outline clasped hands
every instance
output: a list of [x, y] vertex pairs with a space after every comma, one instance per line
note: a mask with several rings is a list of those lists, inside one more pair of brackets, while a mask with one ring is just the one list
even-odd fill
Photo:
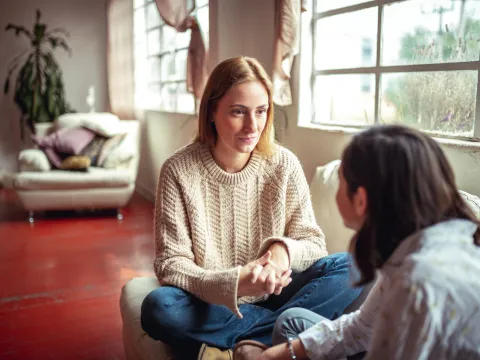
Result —
[[238, 289], [238, 296], [259, 296], [275, 294], [279, 295], [283, 289], [292, 281], [291, 277], [290, 260], [286, 246], [280, 242], [276, 242], [271, 245], [269, 249], [262, 257], [247, 264], [241, 268]]

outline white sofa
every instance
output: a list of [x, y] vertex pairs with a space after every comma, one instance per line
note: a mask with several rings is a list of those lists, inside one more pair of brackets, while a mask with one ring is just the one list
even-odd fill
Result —
[[[126, 133], [125, 137], [112, 152], [116, 151], [116, 155], [128, 160], [117, 165], [111, 161], [109, 168], [97, 167], [92, 166], [85, 172], [51, 169], [48, 160], [41, 150], [24, 149], [19, 155], [20, 172], [10, 175], [9, 186], [14, 188], [17, 195], [24, 208], [29, 212], [29, 221], [33, 223], [35, 211], [56, 210], [64, 210], [117, 209], [117, 215], [119, 219], [124, 218], [120, 210], [127, 205], [133, 195], [138, 170], [139, 158], [139, 125], [137, 120], [120, 120], [113, 122], [116, 133]], [[81, 117], [71, 118], [66, 121], [60, 121], [37, 128], [37, 133], [41, 136], [59, 128], [79, 126]], [[88, 120], [99, 123], [103, 120], [99, 117]], [[38, 168], [34, 170], [30, 168], [34, 165]]]
[[[173, 357], [169, 347], [148, 337], [141, 328], [140, 321], [140, 308], [144, 298], [151, 291], [159, 286], [157, 279], [153, 277], [140, 277], [130, 280], [122, 289], [120, 303], [120, 309], [123, 322], [123, 341], [127, 360], [171, 360]], [[310, 185], [313, 205], [317, 221], [325, 234], [329, 254], [348, 250], [348, 244], [354, 232], [345, 228], [337, 208], [335, 198], [338, 187], [338, 168], [341, 162], [337, 160], [317, 168], [315, 175]], [[466, 193], [463, 194], [480, 219], [480, 198]]]

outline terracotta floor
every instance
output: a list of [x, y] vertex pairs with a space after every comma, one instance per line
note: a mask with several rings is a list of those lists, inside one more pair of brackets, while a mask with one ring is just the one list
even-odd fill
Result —
[[118, 221], [112, 213], [84, 214], [61, 213], [39, 216], [34, 224], [26, 222], [26, 215], [12, 192], [0, 188], [0, 360], [22, 359], [101, 360], [125, 359], [121, 338], [121, 321], [118, 304], [121, 287], [130, 278], [143, 275], [151, 275], [153, 252], [152, 222], [153, 204], [136, 195], [124, 212], [124, 220]]

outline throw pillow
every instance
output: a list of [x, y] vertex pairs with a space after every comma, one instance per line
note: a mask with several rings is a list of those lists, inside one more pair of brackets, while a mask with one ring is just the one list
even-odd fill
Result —
[[104, 143], [100, 152], [97, 159], [96, 165], [102, 167], [104, 164], [106, 159], [114, 149], [118, 147], [122, 142], [127, 134], [119, 134], [107, 139]]
[[28, 171], [45, 172], [51, 170], [51, 165], [45, 153], [40, 149], [28, 149], [20, 152], [18, 159], [20, 168], [20, 171]]
[[102, 166], [108, 169], [116, 169], [125, 168], [129, 167], [131, 162], [137, 154], [137, 148], [134, 137], [126, 136], [124, 140], [108, 154]]
[[74, 155], [68, 157], [62, 161], [60, 168], [63, 170], [65, 170], [86, 171], [90, 165], [91, 161], [89, 157], [85, 156]]
[[100, 152], [101, 152], [105, 142], [106, 142], [108, 138], [99, 135], [95, 135], [94, 139], [85, 147], [79, 155], [81, 155], [85, 156], [89, 158], [92, 166], [98, 166], [98, 159]]
[[58, 130], [42, 138], [32, 135], [32, 140], [44, 151], [51, 163], [51, 164], [60, 169], [62, 159], [69, 155], [79, 155], [82, 150], [94, 139], [95, 135], [92, 131], [83, 127], [76, 127], [72, 128], [66, 128]]
[[96, 134], [90, 130], [83, 127], [76, 127], [74, 128], [66, 128], [58, 130], [42, 138], [32, 135], [32, 140], [41, 147], [49, 147], [60, 153], [75, 155], [77, 155], [92, 141]]
[[87, 128], [97, 134], [106, 137], [111, 137], [116, 135], [121, 132], [121, 124], [119, 118], [111, 114], [111, 116], [104, 115], [102, 116], [89, 116], [82, 119], [80, 123], [83, 127]]

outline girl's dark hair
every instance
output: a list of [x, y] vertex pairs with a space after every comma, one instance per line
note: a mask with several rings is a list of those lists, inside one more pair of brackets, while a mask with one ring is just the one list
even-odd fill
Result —
[[[359, 285], [367, 283], [374, 279], [376, 269], [382, 266], [401, 242], [410, 235], [433, 224], [450, 219], [461, 218], [470, 220], [480, 225], [480, 223], [457, 189], [453, 172], [447, 159], [437, 142], [425, 134], [413, 129], [398, 125], [382, 125], [372, 127], [355, 136], [343, 152], [342, 161], [342, 171], [351, 197], [360, 186], [366, 189], [368, 205], [364, 223], [350, 243], [350, 248], [361, 274]], [[473, 236], [476, 244], [480, 246], [480, 229]]]

